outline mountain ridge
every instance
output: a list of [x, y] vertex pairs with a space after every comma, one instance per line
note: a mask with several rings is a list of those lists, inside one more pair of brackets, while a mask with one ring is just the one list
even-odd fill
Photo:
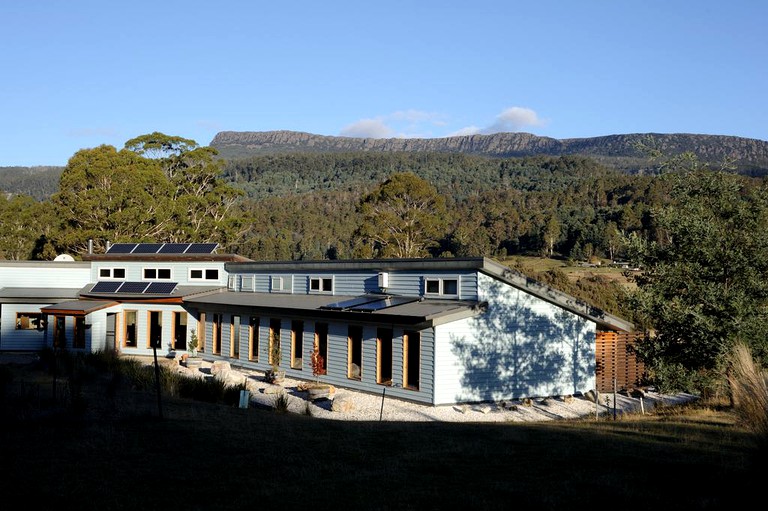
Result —
[[371, 138], [331, 136], [286, 130], [270, 131], [223, 131], [216, 134], [210, 144], [224, 159], [234, 159], [267, 154], [293, 152], [424, 152], [461, 153], [495, 157], [552, 156], [575, 155], [589, 156], [622, 170], [641, 171], [651, 163], [646, 147], [666, 156], [673, 156], [688, 152], [695, 154], [701, 161], [716, 164], [726, 161], [732, 162], [739, 172], [758, 175], [768, 175], [768, 141], [727, 135], [710, 135], [683, 133], [632, 133], [579, 138], [559, 139], [520, 132], [433, 138]]

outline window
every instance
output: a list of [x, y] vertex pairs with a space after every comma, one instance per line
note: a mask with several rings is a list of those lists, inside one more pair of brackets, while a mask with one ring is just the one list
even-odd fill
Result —
[[230, 323], [230, 357], [237, 359], [239, 358], [240, 331], [241, 318], [237, 315], [232, 315]]
[[377, 363], [376, 380], [378, 384], [388, 385], [392, 384], [393, 334], [392, 329], [384, 328], [377, 329]]
[[291, 325], [291, 369], [302, 369], [303, 361], [303, 347], [304, 325], [303, 321], [294, 320]]
[[162, 311], [148, 311], [148, 329], [147, 348], [162, 348]]
[[328, 323], [315, 323], [314, 348], [317, 349], [322, 359], [321, 370], [322, 370], [320, 374], [326, 374], [327, 370], [328, 356]]
[[213, 346], [212, 350], [214, 355], [221, 355], [221, 342], [222, 314], [212, 314], [212, 340]]
[[15, 328], [18, 330], [43, 330], [45, 327], [45, 322], [44, 315], [40, 313], [32, 313], [20, 312], [16, 314], [16, 324]]
[[258, 317], [252, 316], [249, 319], [249, 360], [253, 361], [258, 362], [259, 356], [259, 326], [260, 322]]
[[143, 268], [143, 278], [146, 280], [171, 280], [171, 268]]
[[228, 290], [233, 291], [237, 291], [237, 288], [238, 276], [234, 275], [230, 275], [228, 278], [228, 282], [227, 286]]
[[219, 269], [210, 269], [194, 268], [189, 270], [189, 281], [219, 281]]
[[403, 337], [403, 387], [412, 390], [419, 390], [420, 363], [420, 333], [413, 331], [405, 331]]
[[99, 279], [125, 279], [126, 275], [126, 271], [125, 268], [99, 268]]
[[350, 325], [348, 328], [348, 379], [361, 380], [362, 378], [362, 348], [363, 330], [361, 326]]
[[85, 334], [86, 330], [85, 317], [75, 317], [74, 324], [73, 349], [85, 349], [86, 345], [86, 336]]
[[54, 347], [62, 348], [66, 347], [66, 316], [54, 316]]
[[205, 352], [206, 336], [206, 330], [205, 326], [206, 322], [206, 312], [199, 312], [198, 329], [198, 352]]
[[292, 292], [292, 276], [270, 276], [270, 292]]
[[282, 351], [281, 350], [281, 338], [280, 340], [281, 323], [280, 319], [271, 318], [269, 324], [269, 342], [268, 346], [269, 354], [268, 360], [271, 365], [279, 366]]
[[176, 350], [185, 350], [188, 348], [187, 343], [187, 312], [173, 312], [173, 348]]
[[241, 291], [248, 291], [255, 292], [255, 277], [252, 275], [248, 276], [241, 276]]
[[432, 295], [458, 296], [459, 292], [458, 285], [458, 279], [453, 278], [447, 279], [439, 279], [427, 278], [425, 282], [425, 294]]
[[124, 336], [124, 347], [137, 347], [137, 311], [133, 310], [126, 310], [124, 313], [124, 323], [125, 327]]
[[333, 293], [333, 278], [326, 278], [314, 277], [310, 279], [310, 292], [323, 293]]

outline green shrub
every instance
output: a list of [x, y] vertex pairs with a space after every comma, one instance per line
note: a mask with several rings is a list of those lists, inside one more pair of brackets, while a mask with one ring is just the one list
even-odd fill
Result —
[[287, 394], [285, 392], [281, 392], [276, 394], [273, 400], [273, 406], [275, 411], [280, 412], [287, 412], [288, 410], [289, 399]]

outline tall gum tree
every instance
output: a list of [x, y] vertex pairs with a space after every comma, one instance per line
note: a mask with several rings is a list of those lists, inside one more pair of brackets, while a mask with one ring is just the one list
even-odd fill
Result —
[[58, 248], [76, 254], [85, 254], [91, 239], [96, 250], [103, 250], [107, 242], [134, 240], [139, 241], [155, 241], [165, 239], [172, 222], [171, 200], [172, 190], [158, 162], [143, 157], [125, 149], [118, 151], [113, 146], [103, 145], [95, 148], [79, 150], [69, 161], [60, 178], [59, 192], [52, 196], [51, 202], [62, 225], [54, 243]]
[[362, 223], [357, 235], [368, 242], [374, 256], [404, 258], [429, 256], [429, 249], [438, 246], [437, 240], [443, 236], [447, 227], [445, 201], [430, 183], [409, 172], [400, 172], [393, 174], [383, 183], [362, 199], [359, 205], [359, 210], [362, 216]]

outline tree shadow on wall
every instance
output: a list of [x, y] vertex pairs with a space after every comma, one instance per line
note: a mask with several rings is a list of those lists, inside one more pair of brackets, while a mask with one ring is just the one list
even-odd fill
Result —
[[592, 386], [595, 369], [594, 334], [589, 321], [563, 309], [535, 308], [541, 301], [533, 296], [498, 282], [492, 282], [488, 290], [488, 308], [484, 313], [472, 320], [472, 338], [451, 334], [452, 350], [463, 372], [461, 382], [463, 395], [456, 399], [476, 399], [482, 401], [493, 401], [503, 399], [576, 394], [587, 390], [586, 386]]

